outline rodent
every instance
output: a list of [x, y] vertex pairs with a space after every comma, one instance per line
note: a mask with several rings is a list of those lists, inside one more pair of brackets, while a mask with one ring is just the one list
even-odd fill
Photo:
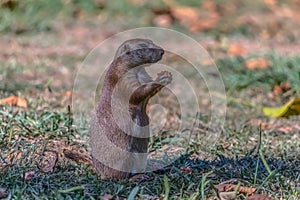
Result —
[[100, 99], [96, 107], [90, 123], [90, 143], [92, 151], [92, 156], [93, 166], [102, 179], [121, 179], [128, 178], [131, 173], [141, 172], [146, 169], [149, 137], [149, 117], [147, 116], [146, 107], [149, 99], [157, 93], [164, 87], [172, 81], [172, 74], [167, 71], [162, 71], [158, 73], [156, 79], [152, 80], [150, 76], [146, 71], [144, 65], [158, 62], [164, 54], [164, 50], [148, 39], [132, 39], [124, 42], [118, 49], [113, 60], [106, 73], [101, 93]]

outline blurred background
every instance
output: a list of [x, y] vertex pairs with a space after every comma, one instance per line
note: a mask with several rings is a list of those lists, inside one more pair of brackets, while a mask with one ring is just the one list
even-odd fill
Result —
[[247, 36], [255, 36], [265, 39], [275, 38], [281, 41], [287, 41], [291, 42], [296, 41], [300, 31], [295, 27], [299, 27], [299, 15], [298, 11], [300, 4], [299, 0], [262, 0], [246, 1], [232, 0], [228, 1], [222, 0], [193, 0], [189, 1], [177, 0], [159, 0], [154, 2], [150, 1], [142, 0], [106, 1], [108, 0], [55, 0], [51, 1], [33, 0], [2, 0], [0, 16], [1, 23], [0, 32], [9, 32], [17, 34], [22, 34], [30, 32], [51, 31], [57, 31], [58, 25], [67, 26], [81, 22], [90, 27], [97, 26], [102, 26], [102, 29], [108, 29], [114, 27], [120, 30], [143, 26], [158, 26], [176, 29], [194, 33], [205, 33], [216, 36], [219, 34], [239, 34]]
[[[252, 1], [226, 0], [193, 0], [189, 1], [177, 0], [160, 0], [156, 1], [136, 0], [113, 1], [103, 0], [53, 0], [49, 1], [35, 0], [1, 0], [0, 5], [0, 58], [1, 82], [0, 87], [3, 87], [4, 73], [11, 76], [21, 70], [23, 75], [18, 77], [19, 81], [32, 78], [34, 75], [30, 67], [36, 72], [45, 70], [49, 71], [46, 76], [40, 74], [37, 83], [46, 83], [51, 74], [66, 76], [63, 84], [61, 79], [54, 80], [51, 85], [58, 86], [62, 84], [69, 87], [72, 79], [68, 79], [70, 73], [75, 72], [74, 68], [79, 64], [91, 49], [104, 39], [118, 32], [132, 28], [148, 26], [156, 26], [174, 29], [187, 34], [198, 40], [214, 58], [228, 56], [243, 56], [252, 53], [274, 51], [280, 54], [300, 53], [299, 43], [300, 15], [298, 11], [300, 7], [300, 1], [296, 0], [281, 1], [277, 0], [256, 0]], [[7, 66], [10, 70], [2, 70]], [[53, 67], [47, 69], [44, 67]]]

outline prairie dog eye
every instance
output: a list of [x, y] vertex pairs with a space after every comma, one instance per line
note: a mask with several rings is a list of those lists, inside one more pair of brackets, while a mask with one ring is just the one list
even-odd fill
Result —
[[143, 49], [147, 55], [148, 54], [150, 53], [150, 49], [148, 48], [144, 49]]

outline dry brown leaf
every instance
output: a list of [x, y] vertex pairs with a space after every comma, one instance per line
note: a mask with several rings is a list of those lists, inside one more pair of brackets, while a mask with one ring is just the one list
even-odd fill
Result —
[[217, 24], [220, 18], [218, 13], [216, 12], [203, 12], [202, 14], [195, 23], [193, 23], [189, 26], [189, 30], [193, 32], [197, 32], [207, 30], [209, 30], [215, 27]]
[[269, 7], [273, 7], [272, 8], [276, 6], [277, 4], [276, 0], [263, 0], [265, 4]]
[[25, 181], [29, 181], [34, 177], [35, 173], [35, 171], [30, 171], [25, 173], [23, 178]]
[[245, 54], [245, 51], [243, 46], [236, 44], [230, 44], [227, 50], [227, 53], [230, 55], [237, 56], [241, 56]]
[[23, 98], [22, 98], [15, 96], [11, 96], [6, 98], [0, 99], [0, 105], [7, 104], [11, 106], [16, 106], [20, 107], [27, 108], [27, 101]]
[[253, 188], [240, 186], [238, 191], [240, 191], [238, 192], [245, 195], [249, 195], [248, 196], [252, 194], [256, 191], [256, 188]]
[[0, 188], [0, 199], [5, 198], [8, 196], [7, 191], [6, 193], [6, 189], [2, 188]]
[[219, 185], [215, 185], [215, 188], [220, 192], [227, 192], [233, 190], [235, 190], [233, 189], [237, 186], [236, 185], [230, 184], [217, 184]]
[[288, 82], [283, 82], [279, 85], [275, 85], [273, 88], [273, 89], [272, 93], [273, 97], [278, 96], [286, 92], [291, 89], [290, 83]]
[[43, 155], [42, 162], [41, 162], [42, 164], [41, 171], [45, 173], [48, 173], [53, 171], [55, 166], [58, 159], [58, 156], [56, 152], [52, 151], [48, 151], [50, 150], [46, 151], [45, 151]]
[[68, 97], [68, 98], [72, 97], [72, 91], [69, 90], [64, 92], [64, 96]]
[[85, 14], [84, 13], [82, 9], [77, 8], [77, 9], [74, 10], [72, 14], [72, 16], [76, 19], [83, 19]]
[[283, 94], [283, 90], [282, 89], [279, 85], [275, 85], [273, 88], [272, 94], [274, 95], [272, 96], [278, 96], [282, 94]]
[[246, 200], [275, 200], [272, 198], [264, 195], [258, 194], [254, 194], [246, 198], [244, 199]]
[[174, 7], [176, 8], [171, 8], [171, 12], [175, 19], [179, 20], [179, 22], [183, 25], [187, 27], [189, 27], [194, 23], [198, 21], [198, 15], [199, 11], [197, 9], [189, 7]]
[[289, 82], [282, 82], [280, 85], [280, 86], [284, 92], [285, 92], [291, 89], [291, 86]]
[[92, 162], [90, 157], [87, 152], [82, 152], [81, 149], [77, 149], [74, 147], [71, 148], [73, 149], [64, 149], [63, 151], [63, 155], [64, 153], [65, 157], [74, 161], [77, 163], [84, 163], [90, 165], [92, 165]]
[[205, 10], [212, 11], [216, 11], [217, 7], [215, 3], [213, 1], [209, 0], [204, 0], [202, 4], [202, 6]]
[[269, 30], [263, 29], [265, 30], [262, 30], [260, 34], [260, 38], [264, 39], [262, 40], [266, 40], [270, 39], [270, 35], [268, 31]]
[[129, 178], [129, 182], [131, 182], [139, 179], [140, 180], [149, 179], [149, 177], [147, 175], [143, 174], [138, 174], [136, 175], [135, 175]]
[[160, 14], [162, 15], [158, 15], [154, 17], [153, 22], [156, 25], [161, 27], [165, 27], [167, 28], [171, 26], [172, 21], [172, 17], [168, 14]]
[[195, 8], [189, 7], [171, 7], [171, 14], [174, 18], [178, 20], [180, 24], [187, 28], [192, 32], [196, 32], [204, 30], [208, 30], [215, 27], [217, 23], [219, 20], [219, 14], [213, 10], [209, 11], [201, 11]]
[[[215, 188], [220, 192], [227, 192], [234, 191], [237, 186], [238, 188], [238, 185], [230, 184], [217, 184], [219, 185], [215, 185]], [[248, 195], [248, 196], [252, 194], [256, 191], [256, 188], [252, 188], [248, 187], [239, 186], [238, 190], [237, 190], [239, 194], [241, 194]]]
[[183, 173], [187, 174], [191, 174], [192, 173], [192, 169], [189, 167], [180, 167], [180, 171]]
[[293, 129], [293, 128], [289, 126], [285, 126], [278, 129], [278, 130], [285, 133], [290, 133]]
[[250, 59], [245, 62], [245, 66], [249, 69], [265, 69], [270, 65], [269, 61], [265, 58], [264, 57], [260, 57], [258, 58], [254, 58]]

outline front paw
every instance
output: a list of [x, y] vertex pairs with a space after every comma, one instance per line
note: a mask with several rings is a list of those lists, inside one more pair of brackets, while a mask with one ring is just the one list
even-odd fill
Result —
[[171, 72], [166, 71], [162, 71], [158, 73], [157, 72], [157, 77], [155, 81], [162, 85], [164, 85], [164, 86], [170, 83], [171, 83], [172, 80], [172, 76]]

